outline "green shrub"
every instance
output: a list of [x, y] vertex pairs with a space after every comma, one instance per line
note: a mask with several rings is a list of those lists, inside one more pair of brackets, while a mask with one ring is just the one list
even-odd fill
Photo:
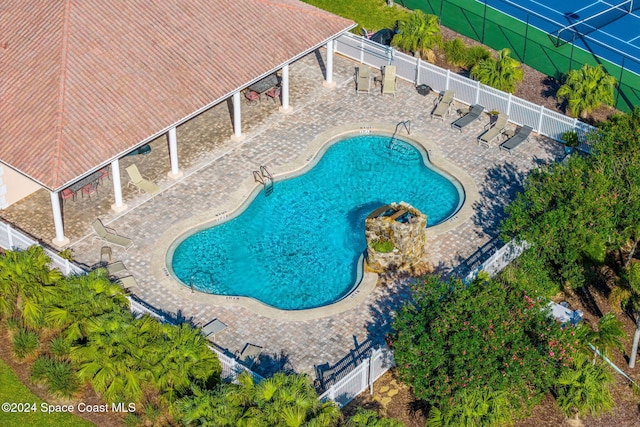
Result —
[[386, 240], [380, 239], [382, 240], [376, 240], [371, 242], [371, 246], [376, 252], [383, 253], [387, 253], [392, 252], [395, 248], [395, 247], [392, 241]]
[[47, 373], [51, 364], [51, 359], [45, 356], [41, 356], [36, 359], [33, 364], [31, 368], [31, 381], [37, 384], [41, 384], [46, 383]]
[[578, 135], [575, 131], [567, 131], [562, 134], [561, 137], [567, 147], [577, 147], [580, 143]]
[[50, 350], [53, 355], [60, 360], [67, 359], [69, 355], [70, 349], [70, 344], [61, 337], [57, 337], [52, 340], [50, 346]]
[[467, 50], [466, 46], [463, 41], [459, 38], [455, 38], [445, 42], [443, 47], [446, 55], [447, 60], [450, 64], [461, 67], [465, 67], [467, 63]]
[[466, 49], [466, 56], [464, 65], [467, 69], [471, 69], [480, 62], [488, 59], [492, 57], [490, 51], [485, 46], [475, 45], [477, 46], [472, 46]]
[[68, 361], [51, 360], [49, 365], [47, 366], [46, 379], [48, 390], [50, 393], [57, 397], [70, 397], [78, 391], [78, 382], [71, 365]]
[[39, 341], [37, 333], [23, 329], [20, 329], [14, 337], [13, 340], [13, 353], [17, 359], [23, 359], [35, 353], [38, 347], [38, 341]]

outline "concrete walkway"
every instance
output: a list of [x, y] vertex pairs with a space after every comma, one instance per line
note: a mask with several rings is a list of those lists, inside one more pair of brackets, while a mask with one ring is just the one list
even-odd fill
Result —
[[[113, 247], [113, 261], [122, 260], [140, 284], [137, 296], [166, 313], [203, 324], [217, 317], [229, 327], [215, 337], [217, 344], [231, 353], [242, 349], [247, 342], [264, 347], [263, 355], [255, 368], [263, 373], [282, 367], [313, 374], [317, 365], [332, 365], [370, 340], [381, 345], [394, 311], [409, 295], [408, 285], [401, 279], [384, 278], [364, 302], [350, 311], [318, 320], [286, 321], [261, 317], [243, 307], [203, 304], [196, 293], [186, 297], [172, 293], [156, 283], [150, 268], [152, 250], [160, 235], [173, 224], [225, 204], [242, 181], [262, 164], [273, 168], [293, 162], [316, 135], [331, 127], [356, 122], [370, 121], [394, 125], [403, 120], [411, 120], [411, 129], [429, 135], [447, 160], [465, 170], [474, 180], [480, 192], [480, 201], [476, 203], [472, 219], [429, 242], [432, 262], [439, 273], [465, 273], [464, 261], [494, 238], [505, 206], [521, 188], [524, 177], [532, 168], [561, 159], [564, 155], [562, 145], [534, 136], [511, 155], [498, 149], [498, 140], [489, 148], [478, 146], [475, 139], [489, 119], [486, 115], [461, 133], [450, 128], [453, 116], [442, 122], [428, 118], [436, 95], [420, 96], [411, 84], [399, 80], [397, 95], [381, 97], [379, 89], [372, 95], [356, 94], [352, 78], [356, 63], [341, 57], [335, 57], [334, 68], [335, 89], [323, 88], [321, 68], [315, 53], [301, 59], [290, 67], [292, 113], [283, 115], [269, 98], [259, 104], [242, 106], [245, 140], [239, 143], [230, 141], [232, 130], [228, 104], [222, 103], [177, 129], [180, 165], [186, 175], [176, 182], [166, 177], [169, 165], [166, 141], [162, 138], [153, 142], [151, 155], [126, 157], [121, 161], [122, 183], [128, 182], [123, 169], [133, 163], [164, 190], [152, 201], [130, 189], [124, 194], [128, 210], [119, 215], [109, 210], [113, 198], [109, 180], [101, 186], [98, 200], [68, 201], [65, 205], [65, 230], [77, 261], [94, 266], [99, 260], [101, 243], [93, 243], [89, 224], [97, 217], [121, 234], [134, 239], [135, 247], [127, 252]], [[45, 241], [54, 237], [48, 192], [40, 191], [4, 211], [0, 215]], [[489, 256], [479, 252], [478, 261]]]

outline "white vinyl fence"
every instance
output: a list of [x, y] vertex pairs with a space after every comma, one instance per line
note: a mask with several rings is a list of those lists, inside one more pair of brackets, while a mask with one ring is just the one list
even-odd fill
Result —
[[337, 403], [342, 408], [357, 396], [368, 388], [371, 390], [375, 381], [386, 372], [394, 365], [393, 355], [391, 351], [386, 348], [373, 350], [370, 357], [366, 359], [344, 377], [331, 386], [319, 397], [321, 401], [331, 400]]
[[496, 110], [509, 115], [509, 121], [521, 126], [529, 125], [539, 134], [560, 141], [562, 133], [576, 130], [582, 142], [580, 149], [588, 151], [588, 146], [584, 143], [586, 134], [595, 128], [578, 120], [550, 110], [507, 93], [454, 73], [391, 48], [350, 33], [344, 33], [334, 44], [336, 52], [378, 69], [387, 64], [395, 64], [397, 76], [417, 86], [423, 84], [430, 86], [435, 91], [453, 90], [457, 101], [470, 105], [477, 104], [484, 106], [486, 111]]
[[[40, 245], [38, 241], [24, 233], [14, 228], [10, 225], [0, 221], [0, 247], [9, 250], [19, 249], [23, 250], [35, 244]], [[57, 268], [65, 275], [76, 274], [83, 274], [85, 271], [80, 267], [74, 263], [61, 257], [55, 252], [43, 246], [44, 251], [51, 259], [52, 267]]]

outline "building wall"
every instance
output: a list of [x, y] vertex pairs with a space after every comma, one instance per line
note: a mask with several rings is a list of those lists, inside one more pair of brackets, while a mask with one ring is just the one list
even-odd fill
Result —
[[0, 164], [0, 209], [4, 209], [16, 202], [33, 193], [42, 187], [41, 186], [6, 166]]

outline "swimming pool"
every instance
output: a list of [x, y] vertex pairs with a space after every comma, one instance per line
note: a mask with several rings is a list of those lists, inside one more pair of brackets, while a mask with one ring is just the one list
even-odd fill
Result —
[[262, 190], [241, 213], [228, 221], [181, 238], [170, 260], [174, 274], [183, 284], [203, 292], [221, 295], [252, 297], [270, 306], [285, 310], [302, 310], [331, 304], [347, 295], [358, 281], [359, 259], [366, 247], [364, 235], [364, 218], [382, 204], [405, 201], [427, 214], [429, 227], [444, 221], [459, 209], [464, 199], [463, 187], [453, 178], [436, 169], [426, 161], [426, 154], [405, 141], [390, 142], [390, 137], [368, 135], [352, 137], [332, 144], [313, 168], [302, 175], [275, 183], [273, 193], [267, 196]]

